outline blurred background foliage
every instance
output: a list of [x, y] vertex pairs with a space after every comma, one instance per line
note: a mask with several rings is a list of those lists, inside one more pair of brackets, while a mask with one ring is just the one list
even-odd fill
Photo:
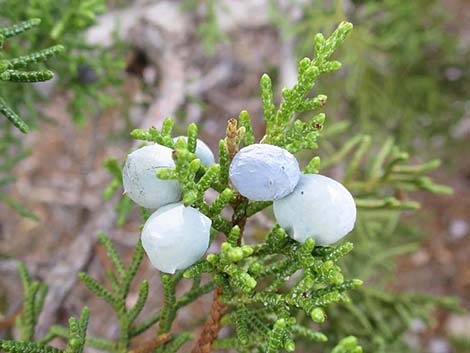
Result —
[[386, 136], [392, 133], [400, 146], [430, 148], [426, 140], [432, 137], [443, 137], [446, 144], [451, 141], [449, 133], [463, 114], [470, 80], [468, 68], [469, 62], [468, 48], [459, 47], [458, 38], [447, 30], [451, 16], [441, 1], [431, 0], [402, 1], [398, 0], [375, 1], [371, 0], [299, 1], [302, 11], [301, 17], [291, 22], [279, 9], [275, 0], [271, 2], [273, 20], [282, 30], [282, 35], [296, 38], [296, 49], [298, 57], [308, 56], [316, 29], [329, 32], [340, 19], [347, 19], [356, 25], [349, 41], [340, 50], [337, 56], [342, 58], [343, 70], [334, 77], [322, 82], [319, 89], [329, 93], [330, 104], [326, 107], [329, 115], [338, 119], [347, 119], [353, 122], [353, 130]]
[[[35, 86], [18, 83], [5, 83], [0, 86], [0, 95], [17, 114], [31, 127], [36, 127], [39, 119], [51, 122], [44, 110], [40, 109], [40, 102], [44, 99], [51, 99], [57, 91], [65, 91], [70, 118], [79, 126], [83, 126], [87, 119], [91, 119], [104, 109], [120, 102], [112, 94], [113, 87], [120, 88], [124, 74], [124, 45], [116, 38], [115, 45], [111, 49], [89, 44], [85, 39], [85, 33], [88, 28], [95, 24], [97, 15], [104, 13], [107, 9], [106, 0], [62, 0], [58, 1], [48, 0], [0, 0], [0, 24], [5, 27], [34, 18], [41, 18], [41, 24], [33, 29], [5, 41], [1, 56], [6, 59], [14, 58], [61, 44], [65, 49], [59, 60], [55, 60], [52, 68], [55, 74], [53, 82], [39, 83]], [[0, 199], [24, 216], [38, 220], [36, 216], [17, 201], [5, 195], [5, 187], [16, 179], [10, 174], [16, 164], [28, 156], [30, 152], [23, 147], [22, 140], [11, 125], [3, 121], [0, 124], [0, 147], [2, 154], [0, 170], [4, 175], [0, 182]], [[47, 68], [45, 63], [36, 63], [29, 68], [41, 70]], [[124, 113], [126, 108], [122, 107]]]
[[[52, 46], [58, 44], [65, 46], [66, 51], [59, 60], [54, 63], [54, 70], [56, 74], [58, 88], [67, 90], [71, 96], [68, 102], [68, 106], [72, 119], [77, 123], [83, 125], [87, 118], [97, 113], [99, 109], [111, 106], [116, 101], [109, 92], [112, 86], [118, 87], [123, 78], [124, 61], [123, 54], [123, 48], [117, 38], [115, 44], [111, 50], [99, 46], [91, 45], [85, 40], [85, 31], [96, 23], [96, 16], [107, 11], [106, 0], [62, 0], [58, 1], [46, 0], [1, 0], [0, 4], [2, 11], [0, 18], [3, 24], [10, 24], [33, 18], [41, 18], [42, 22], [40, 26], [17, 39], [8, 42], [4, 55], [15, 57], [22, 53]], [[52, 87], [40, 86], [34, 89], [20, 85], [11, 86], [2, 84], [1, 90], [2, 96], [6, 97], [15, 110], [23, 113], [29, 122], [34, 123], [34, 119], [38, 117], [37, 100], [45, 96]]]

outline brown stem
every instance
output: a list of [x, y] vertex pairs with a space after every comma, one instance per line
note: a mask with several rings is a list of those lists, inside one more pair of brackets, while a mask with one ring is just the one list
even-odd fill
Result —
[[170, 340], [171, 336], [168, 334], [162, 334], [157, 336], [150, 340], [144, 342], [139, 346], [129, 351], [128, 353], [147, 353], [151, 352], [160, 345]]
[[[204, 326], [201, 334], [196, 344], [191, 353], [207, 353], [211, 352], [213, 342], [218, 336], [221, 326], [220, 321], [223, 315], [227, 312], [227, 306], [220, 302], [220, 298], [223, 293], [222, 289], [220, 287], [216, 287], [214, 293], [213, 302], [211, 308], [209, 319]], [[241, 239], [246, 222], [246, 215], [237, 222], [235, 220], [233, 223], [239, 226], [241, 231], [240, 237], [238, 243], [241, 244]], [[243, 202], [243, 198], [240, 198], [234, 207], [235, 209]]]
[[[218, 285], [214, 291], [214, 295], [209, 318], [205, 324], [198, 340], [191, 353], [207, 353], [211, 352], [213, 342], [218, 336], [221, 326], [220, 321], [222, 317], [227, 311], [227, 306], [219, 301], [223, 293], [222, 289]], [[230, 119], [227, 124], [226, 135], [227, 150], [229, 155], [229, 159], [232, 160], [234, 156], [239, 150], [238, 121], [235, 119]], [[232, 206], [234, 210], [234, 216], [231, 224], [240, 226], [241, 233], [238, 243], [241, 244], [241, 239], [246, 222], [246, 218], [245, 211], [241, 219], [235, 219], [236, 210], [247, 200], [240, 195]]]
[[218, 337], [219, 332], [221, 328], [220, 320], [227, 310], [227, 308], [224, 304], [220, 302], [220, 297], [222, 294], [222, 290], [220, 287], [216, 287], [214, 292], [214, 296], [209, 319], [204, 326], [201, 334], [196, 344], [191, 353], [207, 353], [211, 352], [212, 346], [213, 341]]

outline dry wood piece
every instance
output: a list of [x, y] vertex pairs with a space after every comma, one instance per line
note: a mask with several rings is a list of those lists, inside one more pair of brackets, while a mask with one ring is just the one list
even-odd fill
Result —
[[78, 273], [84, 269], [91, 259], [93, 253], [93, 249], [97, 241], [96, 234], [100, 231], [107, 233], [113, 226], [116, 219], [115, 206], [115, 202], [108, 202], [101, 208], [100, 212], [93, 213], [90, 219], [77, 236], [73, 242], [61, 256], [51, 264], [51, 268], [44, 280], [49, 286], [49, 291], [45, 301], [44, 309], [39, 318], [39, 322], [37, 328], [37, 336], [41, 337], [46, 334], [49, 327], [55, 322], [57, 313], [75, 283], [77, 279]]

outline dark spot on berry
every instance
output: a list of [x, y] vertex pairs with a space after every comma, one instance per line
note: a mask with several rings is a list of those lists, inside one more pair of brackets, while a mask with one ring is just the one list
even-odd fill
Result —
[[301, 191], [301, 195], [304, 195], [304, 191]]

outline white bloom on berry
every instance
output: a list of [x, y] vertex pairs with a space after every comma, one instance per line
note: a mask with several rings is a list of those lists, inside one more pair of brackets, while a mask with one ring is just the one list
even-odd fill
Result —
[[340, 183], [328, 177], [316, 174], [307, 174], [301, 176], [300, 180], [294, 191], [286, 197], [274, 202], [274, 212], [276, 219], [280, 226], [284, 228], [292, 238], [302, 243], [308, 238], [311, 237], [315, 239], [317, 245], [328, 245], [336, 242], [351, 232], [354, 227], [356, 216], [356, 208], [354, 200], [349, 191]]
[[149, 217], [144, 226], [142, 232], [142, 244], [153, 266], [163, 272], [173, 274], [177, 270], [184, 269], [193, 264], [202, 257], [208, 248], [212, 221], [196, 209], [191, 207], [186, 207], [181, 203], [173, 203], [165, 206], [157, 210]]
[[[201, 163], [206, 166], [210, 166], [215, 163], [215, 161], [213, 153], [209, 147], [206, 143], [199, 139], [198, 140], [197, 138], [196, 149], [195, 153], [198, 159], [200, 159]], [[180, 137], [176, 137], [172, 140], [175, 142], [180, 138], [183, 138], [186, 142], [188, 137], [184, 136], [178, 136]]]
[[232, 161], [229, 172], [230, 180], [239, 193], [251, 200], [260, 201], [265, 201], [276, 200], [284, 197], [293, 191], [299, 180], [301, 174], [297, 160], [291, 153], [286, 150], [276, 146], [267, 144], [253, 144], [241, 149], [235, 156]]
[[129, 154], [123, 169], [123, 184], [126, 195], [140, 206], [151, 209], [155, 209], [168, 204], [178, 202], [181, 198], [181, 189], [177, 180], [164, 180], [157, 177], [156, 170], [163, 168], [174, 168], [175, 164], [172, 158], [172, 154], [173, 150], [167, 147], [156, 144], [143, 147]]

